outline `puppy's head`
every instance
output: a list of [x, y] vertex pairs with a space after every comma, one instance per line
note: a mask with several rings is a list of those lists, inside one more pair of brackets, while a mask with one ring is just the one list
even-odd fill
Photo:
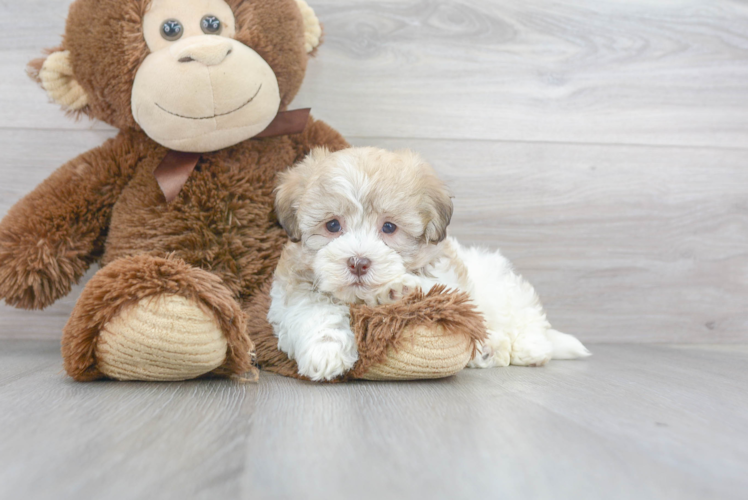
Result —
[[405, 272], [419, 270], [435, 256], [435, 245], [443, 240], [452, 214], [452, 202], [444, 185], [425, 161], [412, 152], [390, 152], [373, 148], [352, 148], [333, 153], [320, 149], [313, 151], [307, 158], [282, 175], [276, 194], [276, 210], [280, 222], [291, 238], [301, 244], [303, 262], [297, 264], [313, 272], [317, 288], [347, 302], [366, 298]]

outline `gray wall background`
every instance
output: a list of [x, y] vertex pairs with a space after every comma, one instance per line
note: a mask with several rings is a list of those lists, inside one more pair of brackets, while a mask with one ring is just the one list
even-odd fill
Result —
[[[432, 162], [454, 189], [456, 210], [451, 233], [462, 240], [501, 249], [537, 287], [554, 326], [590, 342], [738, 343], [748, 341], [748, 3], [725, 0], [584, 0], [557, 2], [534, 0], [309, 0], [325, 26], [325, 42], [310, 65], [305, 85], [294, 106], [311, 106], [316, 117], [328, 121], [355, 144], [416, 149]], [[0, 215], [63, 163], [113, 136], [112, 129], [100, 123], [69, 120], [24, 73], [25, 65], [45, 48], [59, 45], [69, 0], [3, 2], [0, 30]], [[57, 338], [81, 289], [79, 285], [71, 295], [43, 312], [27, 312], [0, 305], [0, 338]]]

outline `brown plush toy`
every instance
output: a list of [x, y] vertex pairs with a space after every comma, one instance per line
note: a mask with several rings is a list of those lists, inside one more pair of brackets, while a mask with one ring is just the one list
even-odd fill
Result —
[[[237, 376], [253, 371], [253, 354], [261, 367], [290, 376], [296, 375], [295, 364], [280, 352], [265, 317], [268, 305], [267, 289], [286, 236], [276, 220], [272, 204], [276, 175], [319, 145], [335, 150], [349, 146], [336, 131], [302, 111], [286, 111], [302, 82], [308, 58], [320, 43], [321, 27], [313, 12], [303, 0], [77, 0], [71, 5], [62, 46], [30, 65], [30, 71], [52, 98], [70, 112], [101, 120], [119, 129], [117, 137], [67, 163], [11, 209], [0, 225], [0, 298], [17, 307], [40, 310], [67, 294], [95, 261], [103, 266], [86, 286], [63, 332], [62, 349], [66, 372], [76, 380], [87, 381], [106, 377], [123, 380], [182, 380], [206, 375]], [[359, 361], [347, 378], [395, 379], [440, 377], [463, 369], [483, 331], [482, 320], [462, 296], [435, 289], [427, 297], [416, 293], [401, 303], [375, 309], [355, 305], [352, 315], [359, 347]]]

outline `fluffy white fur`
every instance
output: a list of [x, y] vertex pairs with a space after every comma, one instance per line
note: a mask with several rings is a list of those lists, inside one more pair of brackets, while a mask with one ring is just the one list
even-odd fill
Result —
[[[498, 252], [462, 247], [455, 239], [445, 237], [452, 212], [451, 200], [445, 187], [428, 164], [411, 152], [389, 152], [372, 148], [353, 148], [330, 154], [318, 149], [298, 165], [284, 174], [277, 191], [276, 204], [279, 220], [293, 240], [283, 250], [271, 292], [272, 302], [268, 316], [279, 342], [279, 348], [297, 361], [299, 373], [314, 380], [330, 380], [350, 371], [357, 359], [356, 343], [350, 327], [348, 304], [359, 302], [375, 305], [397, 301], [419, 286], [426, 291], [438, 283], [467, 292], [485, 318], [489, 336], [468, 366], [479, 368], [510, 365], [542, 366], [551, 359], [570, 359], [589, 356], [589, 351], [574, 337], [551, 329], [537, 295], [530, 284], [512, 270], [511, 263]], [[360, 276], [353, 272], [352, 262], [368, 258], [369, 264], [366, 273]], [[331, 231], [328, 225], [332, 221], [337, 221], [341, 231]]]

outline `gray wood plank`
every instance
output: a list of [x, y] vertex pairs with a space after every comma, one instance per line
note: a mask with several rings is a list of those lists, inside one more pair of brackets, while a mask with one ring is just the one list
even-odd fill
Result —
[[314, 65], [300, 98], [317, 106], [335, 106], [336, 126], [352, 136], [423, 137], [582, 142], [745, 146], [748, 93], [742, 83], [748, 75], [748, 8], [744, 3], [716, 1], [627, 2], [586, 0], [554, 3], [520, 0], [496, 2], [488, 0], [371, 2], [363, 0], [342, 4], [332, 0], [314, 3], [327, 28], [327, 44], [320, 52], [325, 64]]
[[246, 395], [257, 390], [256, 386], [200, 381], [176, 384], [76, 383], [62, 375], [57, 345], [18, 343], [2, 343], [2, 380], [7, 378], [6, 362], [21, 359], [37, 362], [55, 362], [39, 370], [26, 369], [18, 379], [0, 384], [0, 464], [0, 498], [15, 493], [25, 498], [207, 498], [205, 491], [222, 498], [239, 498], [236, 483], [224, 480], [241, 473], [244, 450], [252, 401]]
[[[450, 231], [462, 241], [501, 249], [536, 286], [554, 325], [587, 341], [656, 342], [745, 342], [748, 338], [748, 242], [746, 153], [742, 150], [498, 142], [352, 138], [355, 144], [416, 149], [432, 162], [454, 191], [456, 211]], [[16, 168], [0, 170], [0, 215], [64, 161], [100, 143], [110, 134], [105, 131], [22, 131], [0, 133], [0, 146]], [[80, 290], [78, 286], [70, 296], [43, 313], [19, 311], [0, 305], [0, 338], [57, 338]]]
[[593, 345], [594, 357], [579, 362], [552, 362], [548, 367], [467, 370], [447, 380], [410, 383], [359, 383], [329, 386], [308, 384], [263, 373], [256, 386], [220, 380], [169, 384], [109, 383], [75, 384], [61, 375], [58, 350], [54, 343], [0, 340], [0, 497], [29, 499], [104, 498], [327, 498], [453, 498], [654, 499], [741, 498], [748, 485], [744, 472], [748, 466], [748, 399], [743, 388], [748, 381], [748, 346], [675, 346]]
[[[394, 0], [315, 0], [311, 2], [326, 26], [326, 43], [313, 63], [296, 105], [310, 105], [347, 136], [485, 139], [499, 140], [691, 145], [747, 147], [748, 119], [748, 4], [729, 0], [676, 0], [664, 2], [589, 0], [550, 3], [539, 0]], [[39, 0], [5, 6], [6, 15], [0, 23], [0, 48], [4, 53], [0, 66], [4, 81], [0, 89], [0, 127], [85, 127], [69, 123], [24, 76], [23, 66], [44, 47], [56, 45], [63, 30], [64, 5], [69, 1]]]
[[7, 51], [13, 49], [19, 50], [23, 49], [37, 51], [33, 54], [39, 54], [41, 49], [59, 46], [61, 42], [69, 7], [73, 0], [26, 0], [19, 2], [6, 0], [0, 3], [0, 7], [5, 15], [0, 20], [0, 49]]
[[614, 143], [746, 146], [748, 91], [743, 83], [748, 77], [748, 4], [730, 1], [704, 1], [634, 2], [579, 0], [569, 2], [464, 0], [415, 0], [388, 2], [320, 0], [314, 4], [326, 26], [327, 44], [320, 49], [320, 64], [314, 64], [299, 99], [323, 109], [335, 107], [335, 125], [351, 136], [490, 139]]

